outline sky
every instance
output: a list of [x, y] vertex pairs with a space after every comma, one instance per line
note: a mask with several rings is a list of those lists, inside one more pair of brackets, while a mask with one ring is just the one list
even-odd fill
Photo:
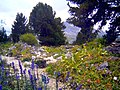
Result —
[[62, 21], [64, 21], [71, 15], [68, 13], [69, 7], [67, 5], [67, 1], [65, 0], [0, 0], [0, 23], [2, 19], [5, 23], [5, 24], [2, 25], [5, 27], [5, 28], [7, 32], [7, 34], [10, 33], [12, 26], [13, 23], [16, 17], [17, 13], [21, 13], [22, 12], [27, 18], [28, 20], [29, 18], [30, 12], [32, 11], [33, 7], [35, 7], [38, 2], [46, 3], [52, 7], [54, 12], [55, 10], [56, 12], [56, 17], [61, 17]]

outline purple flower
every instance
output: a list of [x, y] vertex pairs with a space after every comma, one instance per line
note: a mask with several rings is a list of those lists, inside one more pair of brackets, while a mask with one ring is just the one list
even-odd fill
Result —
[[14, 62], [12, 62], [12, 66], [14, 66]]
[[30, 76], [30, 80], [33, 80], [33, 76], [31, 74]]
[[43, 75], [41, 75], [42, 79], [42, 82], [45, 82], [46, 81], [46, 77]]
[[0, 90], [2, 90], [2, 85], [0, 85]]
[[38, 70], [38, 65], [36, 63], [36, 67]]
[[2, 80], [2, 76], [0, 76], [0, 82]]
[[80, 90], [82, 88], [82, 84], [80, 84], [76, 89], [76, 90]]
[[2, 71], [4, 71], [4, 66], [2, 65], [1, 69], [2, 67]]
[[26, 69], [24, 69], [23, 72], [23, 74], [26, 74]]
[[12, 67], [14, 70], [15, 73], [15, 69], [14, 62], [12, 62]]
[[59, 88], [59, 90], [62, 90], [62, 88]]
[[10, 72], [6, 72], [6, 76], [9, 76]]
[[17, 81], [20, 77], [17, 73], [16, 76]]
[[9, 83], [6, 81], [5, 80], [4, 85], [7, 85]]
[[31, 75], [31, 71], [29, 70], [28, 69], [28, 74]]
[[35, 66], [34, 65], [34, 61], [32, 59], [31, 69], [33, 70]]
[[56, 72], [55, 70], [54, 75], [58, 77], [62, 74], [60, 72]]
[[0, 54], [0, 61], [2, 61], [2, 58]]
[[70, 72], [67, 72], [67, 74], [65, 80], [68, 81], [69, 80]]
[[38, 90], [42, 90], [42, 87], [39, 87]]
[[20, 60], [18, 60], [18, 61], [19, 64], [21, 75], [23, 70], [22, 67]]

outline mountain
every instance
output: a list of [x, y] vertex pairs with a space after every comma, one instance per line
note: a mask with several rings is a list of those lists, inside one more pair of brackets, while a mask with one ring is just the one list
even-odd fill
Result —
[[80, 30], [81, 29], [73, 25], [66, 22], [64, 22], [64, 24], [66, 27], [64, 30], [64, 32], [68, 42], [71, 44], [74, 43], [72, 42], [76, 40], [76, 37], [78, 33]]
[[[75, 26], [66, 22], [64, 22], [64, 25], [67, 27], [64, 29], [65, 37], [66, 37], [68, 42], [70, 43], [68, 44], [72, 44], [76, 39], [77, 34], [78, 36], [78, 32], [80, 32], [81, 28]], [[102, 30], [98, 33], [97, 37], [99, 38], [106, 34], [104, 30]]]

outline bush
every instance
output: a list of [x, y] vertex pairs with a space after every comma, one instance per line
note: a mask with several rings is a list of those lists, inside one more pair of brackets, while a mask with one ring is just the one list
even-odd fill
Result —
[[36, 38], [33, 34], [29, 33], [25, 34], [24, 34], [20, 36], [20, 41], [21, 41], [30, 45], [37, 45], [38, 43], [37, 39]]

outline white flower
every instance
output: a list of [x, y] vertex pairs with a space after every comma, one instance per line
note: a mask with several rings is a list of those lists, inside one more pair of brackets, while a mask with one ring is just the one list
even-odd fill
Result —
[[83, 60], [83, 58], [80, 59]]
[[37, 57], [34, 56], [32, 56], [32, 60], [33, 60]]
[[117, 80], [117, 77], [112, 78], [115, 80]]

